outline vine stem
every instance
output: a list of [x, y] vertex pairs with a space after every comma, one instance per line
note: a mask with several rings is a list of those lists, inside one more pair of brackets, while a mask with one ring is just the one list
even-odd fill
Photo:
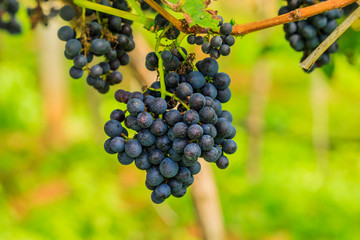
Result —
[[255, 22], [237, 25], [234, 26], [232, 34], [235, 35], [241, 35], [241, 36], [260, 30], [287, 23], [302, 20], [315, 15], [331, 10], [344, 7], [357, 1], [358, 0], [330, 0], [315, 4], [311, 6], [298, 9], [292, 11], [286, 14], [271, 18]]
[[144, 22], [146, 22], [146, 17], [140, 6], [139, 6], [135, 0], [128, 0], [128, 1], [131, 5], [142, 20]]
[[[286, 14], [263, 20], [242, 24], [234, 25], [232, 35], [239, 36], [243, 36], [250, 33], [265, 29], [287, 23], [292, 22], [299, 21], [318, 14], [331, 10], [344, 7], [357, 1], [358, 0], [330, 0], [322, 2], [310, 6], [294, 10]], [[188, 33], [195, 33], [204, 34], [210, 31], [217, 33], [217, 30], [211, 29], [206, 29], [197, 27], [189, 27], [185, 24], [184, 24], [173, 16], [153, 0], [145, 0], [148, 4], [158, 12], [170, 22], [178, 29], [183, 32]]]
[[[300, 66], [301, 67], [307, 70], [310, 70], [311, 68], [317, 60], [334, 42], [360, 17], [360, 7], [359, 7], [351, 13], [330, 35], [307, 57], [304, 61], [299, 64]], [[358, 4], [360, 4], [360, 1], [358, 1]]]
[[154, 20], [146, 17], [143, 18], [143, 17], [124, 11], [110, 7], [100, 4], [92, 2], [85, 0], [73, 0], [74, 4], [78, 5], [78, 6], [94, 10], [96, 11], [105, 13], [123, 18], [137, 22], [141, 23], [147, 28], [149, 28]]

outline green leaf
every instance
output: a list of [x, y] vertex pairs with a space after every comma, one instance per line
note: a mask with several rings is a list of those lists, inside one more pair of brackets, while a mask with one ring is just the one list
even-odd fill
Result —
[[[208, 8], [207, 9], [206, 1], [202, 0], [186, 0], [186, 1], [182, 8], [184, 12], [185, 18], [188, 22], [190, 20], [189, 17], [190, 17], [192, 21], [188, 26], [192, 26], [196, 24], [200, 26], [200, 27], [209, 28], [217, 28], [218, 26], [219, 20], [216, 19], [216, 15], [214, 11]], [[177, 4], [178, 0], [169, 0], [170, 3]]]

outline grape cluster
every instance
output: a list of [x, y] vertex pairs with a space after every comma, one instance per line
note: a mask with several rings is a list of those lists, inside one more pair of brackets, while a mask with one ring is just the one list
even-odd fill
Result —
[[16, 0], [0, 0], [0, 29], [3, 29], [7, 31], [11, 34], [17, 34], [21, 33], [21, 28], [20, 24], [16, 20], [15, 16], [19, 9], [19, 2]]
[[[127, 65], [131, 59], [127, 53], [131, 51], [135, 48], [135, 42], [132, 33], [131, 21], [114, 16], [102, 13], [96, 13], [95, 11], [87, 9], [86, 12], [87, 19], [93, 19], [97, 15], [100, 19], [89, 21], [86, 25], [79, 29], [81, 33], [77, 39], [77, 31], [69, 26], [62, 26], [57, 33], [60, 40], [66, 41], [65, 50], [65, 58], [73, 60], [74, 65], [69, 72], [71, 77], [75, 79], [81, 78], [85, 69], [89, 73], [86, 79], [88, 85], [92, 86], [101, 93], [105, 93], [109, 91], [110, 85], [119, 84], [122, 80], [122, 74], [118, 70], [121, 65]], [[112, 2], [105, 0], [101, 0], [100, 4], [127, 11], [129, 10], [128, 3], [124, 0], [116, 0]], [[59, 13], [62, 19], [69, 21], [75, 18], [76, 13], [73, 7], [67, 5], [62, 8]], [[88, 64], [92, 62], [94, 56], [103, 57], [103, 61], [90, 67]], [[99, 22], [101, 19], [101, 25]]]
[[[161, 54], [161, 58], [165, 61], [171, 59], [178, 59], [180, 64], [175, 60], [171, 68], [165, 66], [165, 75], [166, 95], [165, 99], [161, 98], [160, 87], [160, 82], [154, 82], [144, 93], [138, 92], [131, 93], [123, 90], [118, 90], [115, 94], [115, 99], [122, 103], [126, 103], [126, 110], [115, 109], [110, 116], [110, 121], [106, 122], [104, 128], [105, 132], [110, 138], [105, 142], [104, 147], [107, 153], [117, 154], [120, 164], [128, 165], [135, 161], [136, 167], [142, 170], [146, 170], [146, 187], [152, 191], [151, 198], [153, 202], [159, 204], [171, 195], [181, 197], [185, 195], [189, 186], [194, 182], [194, 175], [200, 172], [201, 168], [198, 158], [202, 157], [208, 162], [215, 163], [221, 170], [228, 167], [229, 161], [225, 154], [233, 154], [237, 149], [237, 144], [231, 139], [235, 136], [236, 131], [232, 124], [233, 119], [231, 113], [222, 109], [222, 104], [230, 100], [231, 92], [229, 88], [230, 78], [226, 73], [218, 72], [219, 68], [217, 61], [211, 58], [206, 58], [196, 63], [197, 71], [177, 52], [164, 50]], [[158, 65], [159, 60], [153, 51], [146, 56], [146, 68], [155, 69]], [[133, 138], [129, 138], [127, 129], [133, 129], [136, 133]]]
[[229, 48], [235, 44], [235, 38], [231, 35], [230, 35], [232, 31], [232, 25], [229, 23], [223, 23], [223, 21], [220, 21], [219, 26], [220, 24], [220, 32], [222, 35], [218, 35], [211, 37], [213, 38], [208, 37], [206, 42], [204, 38], [204, 37], [192, 34], [188, 36], [187, 41], [189, 44], [194, 45], [192, 44], [201, 45], [201, 46], [202, 51], [206, 54], [210, 54], [211, 59], [212, 58], [217, 59], [221, 56], [228, 56], [232, 50]]
[[[285, 37], [289, 42], [292, 48], [297, 51], [302, 51], [303, 55], [302, 60], [303, 60], [323, 41], [336, 29], [338, 25], [336, 20], [342, 16], [342, 11], [338, 9], [334, 9], [318, 15], [309, 18], [301, 21], [284, 24]], [[287, 0], [287, 6], [280, 7], [279, 14], [280, 15], [287, 13], [295, 9], [315, 4], [315, 0]], [[329, 63], [330, 61], [330, 54], [336, 53], [338, 50], [338, 44], [335, 42], [330, 46], [324, 54], [317, 60], [315, 64], [309, 72], [313, 71], [316, 67], [320, 67]]]

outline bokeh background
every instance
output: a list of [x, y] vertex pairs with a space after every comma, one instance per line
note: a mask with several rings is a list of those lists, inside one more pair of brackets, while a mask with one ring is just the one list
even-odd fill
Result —
[[[331, 66], [308, 75], [297, 66], [302, 55], [291, 49], [280, 26], [238, 38], [230, 56], [219, 58], [220, 70], [229, 73], [232, 79], [232, 100], [223, 107], [233, 113], [237, 136], [238, 151], [231, 158], [228, 170], [220, 170], [212, 166], [220, 200], [227, 239], [264, 239], [268, 240], [313, 239], [360, 239], [360, 82], [359, 35], [356, 25], [339, 40], [340, 52], [333, 57]], [[119, 86], [113, 87], [107, 95], [100, 95], [86, 84], [85, 79], [72, 80], [67, 73], [72, 63], [63, 57], [63, 43], [56, 38], [57, 29], [65, 23], [58, 20], [52, 21], [47, 28], [40, 26], [34, 31], [30, 30], [24, 6], [19, 14], [25, 32], [19, 36], [12, 36], [0, 31], [0, 240], [25, 239], [37, 240], [48, 239], [135, 239], [201, 239], [202, 235], [191, 194], [179, 199], [171, 198], [161, 205], [152, 205], [149, 191], [144, 187], [145, 175], [134, 166], [120, 166], [115, 155], [107, 155], [103, 149], [103, 143], [106, 138], [102, 128], [113, 109], [125, 107], [114, 100], [113, 93], [120, 87], [132, 91], [141, 89], [141, 80], [134, 65], [121, 68], [125, 81]], [[227, 21], [234, 19], [238, 24], [275, 16], [282, 2], [275, 0], [239, 1], [223, 0], [212, 4]], [[153, 43], [150, 34], [134, 23], [138, 49], [150, 49]], [[187, 46], [202, 58], [199, 48]]]

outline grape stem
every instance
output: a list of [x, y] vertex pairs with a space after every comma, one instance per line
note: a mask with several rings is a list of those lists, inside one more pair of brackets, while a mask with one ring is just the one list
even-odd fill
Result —
[[85, 14], [86, 10], [83, 6], [82, 9], [82, 28], [83, 26], [82, 32], [83, 30], [82, 35], [84, 39], [84, 55], [87, 56], [87, 41], [86, 28], [86, 24], [84, 23], [86, 23], [85, 19], [86, 21], [86, 17]]
[[[299, 64], [300, 66], [301, 67], [307, 70], [310, 70], [311, 68], [320, 56], [338, 39], [355, 21], [359, 19], [360, 15], [360, 7], [359, 7], [351, 13], [330, 35], [307, 57], [304, 61]], [[358, 1], [358, 4], [360, 4], [360, 1]]]
[[155, 52], [158, 58], [158, 70], [159, 74], [160, 88], [161, 98], [165, 99], [165, 93], [166, 91], [164, 71], [163, 65], [163, 61], [160, 53], [159, 48], [161, 44], [161, 40], [164, 36], [167, 31], [171, 28], [171, 24], [168, 25], [158, 37], [157, 32], [156, 34], [156, 39]]
[[132, 21], [141, 23], [143, 24], [145, 28], [149, 29], [153, 23], [154, 19], [148, 18], [144, 16], [144, 17], [137, 15], [124, 11], [110, 7], [100, 4], [92, 2], [85, 0], [74, 0], [73, 3], [81, 7], [94, 10], [98, 12], [106, 13], [111, 15], [116, 16], [127, 19]]
[[176, 49], [177, 47], [178, 51], [183, 58], [184, 59], [183, 62], [185, 62], [187, 57], [186, 55], [180, 46], [182, 40], [181, 38], [179, 42], [177, 39], [175, 39]]
[[[294, 10], [286, 14], [263, 20], [259, 21], [242, 24], [234, 25], [232, 35], [239, 36], [243, 36], [250, 33], [276, 26], [291, 22], [299, 21], [324, 12], [335, 9], [344, 7], [353, 3], [358, 0], [329, 0], [327, 1], [321, 2], [310, 6]], [[148, 4], [170, 22], [179, 30], [185, 33], [193, 33], [204, 34], [210, 32], [219, 33], [217, 29], [207, 29], [196, 26], [190, 27], [179, 20], [173, 16], [153, 0], [145, 0]]]

